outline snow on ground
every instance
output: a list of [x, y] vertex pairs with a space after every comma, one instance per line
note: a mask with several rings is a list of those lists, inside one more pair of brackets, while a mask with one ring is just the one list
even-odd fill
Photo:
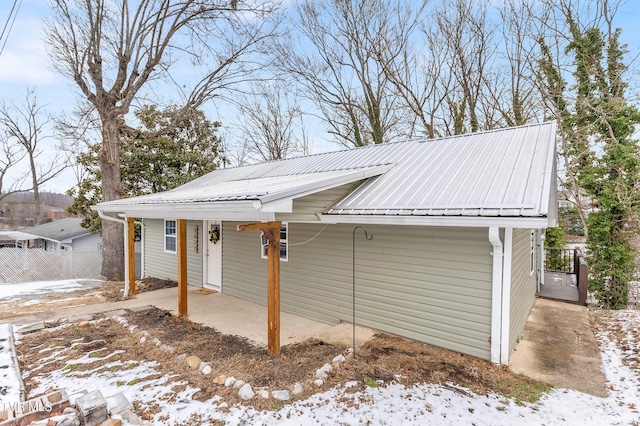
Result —
[[[612, 313], [605, 318], [606, 326], [595, 332], [602, 349], [603, 367], [608, 383], [609, 397], [600, 398], [566, 389], [555, 389], [535, 404], [519, 405], [499, 395], [466, 395], [438, 385], [427, 384], [408, 387], [398, 384], [355, 392], [349, 391], [349, 383], [301, 401], [284, 405], [279, 410], [261, 411], [239, 405], [229, 407], [217, 397], [203, 402], [191, 400], [197, 390], [186, 383], [172, 380], [172, 376], [158, 371], [156, 363], [131, 361], [125, 365], [105, 364], [88, 371], [75, 371], [71, 368], [58, 370], [49, 375], [37, 376], [38, 368], [24, 374], [36, 377], [40, 385], [32, 391], [32, 397], [49, 389], [63, 387], [70, 393], [85, 389], [89, 390], [100, 389], [105, 397], [121, 392], [131, 401], [139, 401], [149, 407], [157, 404], [158, 411], [153, 420], [154, 425], [192, 424], [206, 424], [219, 421], [231, 424], [272, 425], [326, 424], [419, 425], [429, 424], [450, 425], [640, 425], [640, 414], [636, 405], [640, 406], [640, 311], [621, 311]], [[65, 359], [66, 347], [47, 347], [43, 346], [43, 364], [52, 359]], [[88, 364], [108, 358], [114, 354], [92, 353], [77, 359], [66, 359], [68, 364]]]
[[[0, 324], [0, 401], [17, 402], [21, 400], [21, 392], [19, 374], [15, 367], [16, 364], [12, 358], [12, 333], [11, 326], [6, 324]], [[0, 410], [4, 407], [0, 403]]]
[[95, 287], [101, 284], [104, 281], [95, 279], [70, 279], [66, 280], [26, 282], [25, 283], [13, 284], [0, 283], [0, 301], [25, 297], [33, 298], [33, 296], [37, 296], [48, 295], [56, 293], [62, 293]]

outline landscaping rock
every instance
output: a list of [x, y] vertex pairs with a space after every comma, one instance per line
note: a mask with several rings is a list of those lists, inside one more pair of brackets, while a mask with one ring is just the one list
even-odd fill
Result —
[[161, 344], [160, 347], [160, 349], [171, 354], [172, 354], [175, 352], [175, 348], [174, 348], [171, 346], [165, 344]]
[[224, 385], [227, 378], [228, 377], [224, 375], [220, 375], [214, 379], [213, 382], [214, 384], [223, 385]]
[[107, 409], [111, 415], [120, 413], [125, 410], [132, 410], [133, 406], [131, 402], [126, 398], [122, 392], [116, 394], [109, 397], [105, 398], [107, 402]]
[[45, 328], [45, 326], [44, 322], [38, 322], [40, 323], [35, 323], [24, 326], [15, 331], [20, 334], [24, 334], [41, 330]]
[[77, 407], [82, 415], [85, 426], [95, 426], [103, 422], [108, 418], [107, 411], [107, 403], [102, 394], [98, 389], [80, 397], [76, 400]]
[[272, 394], [273, 398], [282, 401], [286, 401], [290, 399], [290, 394], [288, 390], [277, 390], [272, 392]]
[[[119, 320], [119, 318], [113, 318], [116, 317], [122, 317], [122, 316], [127, 314], [127, 312], [126, 311], [122, 309], [119, 309], [117, 310], [106, 312], [103, 314], [105, 317], [110, 317], [116, 320]], [[122, 318], [123, 320], [125, 319], [123, 318]]]
[[236, 381], [233, 386], [234, 388], [238, 388], [242, 387], [245, 383], [245, 381], [238, 379]]
[[201, 362], [202, 362], [200, 358], [194, 355], [187, 357], [186, 360], [187, 365], [192, 369], [196, 369], [199, 368]]
[[260, 387], [255, 390], [256, 394], [262, 398], [263, 399], [268, 399], [270, 398], [270, 394], [268, 388], [266, 387]]
[[292, 393], [295, 395], [301, 394], [304, 390], [303, 386], [298, 382], [296, 382], [293, 388], [293, 389]]
[[227, 387], [232, 387], [236, 383], [236, 379], [233, 377], [229, 377], [225, 379], [224, 386]]
[[119, 416], [125, 421], [130, 424], [135, 425], [143, 425], [144, 423], [142, 419], [136, 414], [131, 410], [125, 410], [121, 412], [120, 411]]
[[211, 374], [212, 370], [211, 366], [207, 364], [203, 367], [201, 371], [203, 374], [207, 375]]
[[153, 306], [149, 305], [144, 305], [140, 306], [135, 306], [128, 309], [132, 312], [141, 312], [147, 310], [149, 310], [153, 308]]
[[327, 373], [329, 373], [333, 371], [333, 368], [331, 364], [327, 363], [326, 363], [319, 369]]
[[255, 395], [255, 393], [249, 383], [246, 383], [242, 386], [241, 386], [238, 392], [238, 396], [242, 399], [244, 400], [248, 400], [252, 399]]
[[321, 369], [317, 369], [315, 375], [317, 378], [323, 380], [327, 378], [328, 377], [327, 372]]
[[142, 344], [146, 342], [146, 336], [143, 336], [141, 337], [139, 342]]
[[120, 419], [116, 419], [110, 418], [108, 419], [102, 423], [102, 426], [120, 426], [122, 425], [122, 421]]
[[86, 321], [91, 321], [93, 320], [93, 316], [91, 315], [76, 315], [78, 316], [73, 316], [67, 319], [71, 322]]
[[344, 355], [340, 354], [333, 358], [332, 363], [339, 363], [344, 362], [346, 361], [346, 357], [345, 359]]
[[78, 419], [77, 415], [65, 415], [63, 418], [56, 423], [56, 426], [80, 426], [81, 424], [80, 420]]
[[320, 379], [317, 379], [313, 381], [313, 383], [314, 385], [319, 387], [323, 385], [324, 384], [324, 380]]

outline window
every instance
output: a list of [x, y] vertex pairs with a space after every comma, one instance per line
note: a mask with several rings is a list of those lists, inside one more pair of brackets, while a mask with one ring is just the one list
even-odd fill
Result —
[[[283, 222], [280, 231], [280, 261], [288, 261], [288, 224]], [[267, 258], [268, 246], [268, 242], [266, 238], [262, 232], [261, 234], [261, 257], [265, 259]]]
[[164, 248], [165, 252], [176, 253], [177, 243], [177, 229], [176, 220], [165, 220], [164, 227]]
[[534, 230], [531, 230], [530, 239], [530, 277], [535, 271], [535, 253], [536, 249], [535, 238], [535, 234]]

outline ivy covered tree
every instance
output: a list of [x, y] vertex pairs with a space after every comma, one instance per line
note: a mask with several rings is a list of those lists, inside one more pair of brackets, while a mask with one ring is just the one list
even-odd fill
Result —
[[[137, 137], [122, 137], [121, 173], [124, 197], [129, 197], [170, 190], [214, 170], [226, 161], [222, 151], [220, 138], [215, 134], [221, 123], [208, 121], [201, 111], [197, 110], [167, 134], [157, 136], [157, 129], [165, 127], [172, 119], [177, 110], [173, 106], [161, 111], [155, 106], [146, 106], [135, 112], [141, 126], [137, 131]], [[83, 225], [95, 233], [101, 230], [101, 220], [90, 206], [102, 201], [99, 159], [100, 144], [89, 146], [89, 150], [78, 155], [77, 161], [87, 172], [87, 177], [81, 180], [77, 186], [66, 192], [76, 200], [68, 210], [73, 214], [84, 216]]]
[[585, 194], [594, 203], [594, 210], [587, 218], [587, 249], [591, 275], [588, 288], [594, 292], [601, 308], [624, 309], [628, 301], [628, 283], [636, 273], [635, 252], [630, 242], [632, 235], [632, 224], [640, 208], [640, 149], [633, 135], [636, 127], [640, 122], [640, 111], [625, 98], [626, 83], [624, 77], [627, 68], [624, 62], [625, 46], [619, 43], [620, 30], [608, 28], [604, 31], [595, 27], [581, 28], [572, 15], [570, 7], [563, 10], [571, 38], [565, 52], [573, 57], [572, 75], [573, 85], [568, 88], [560, 70], [553, 62], [550, 51], [543, 39], [541, 43], [543, 56], [542, 70], [550, 89], [548, 93], [560, 122], [567, 171]]

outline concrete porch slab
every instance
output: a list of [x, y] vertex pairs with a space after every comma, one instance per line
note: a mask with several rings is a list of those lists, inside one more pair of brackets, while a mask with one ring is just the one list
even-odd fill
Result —
[[587, 307], [537, 297], [521, 338], [510, 358], [509, 365], [513, 372], [520, 373], [555, 386], [567, 388], [601, 397], [607, 397], [605, 378], [601, 368], [602, 362], [599, 346], [591, 329]]
[[[261, 345], [267, 346], [267, 307], [221, 293], [201, 294], [193, 293], [194, 287], [189, 287], [188, 296], [188, 317], [191, 321], [215, 328], [222, 333], [245, 337]], [[317, 338], [328, 343], [352, 346], [352, 328], [350, 324], [329, 325], [310, 320], [290, 313], [281, 312], [281, 346], [303, 341], [309, 338]], [[152, 305], [169, 311], [177, 316], [177, 288], [169, 288], [151, 292], [141, 293], [135, 297], [140, 305]], [[356, 348], [362, 345], [374, 335], [375, 331], [364, 327], [356, 326]]]
[[[188, 287], [188, 316], [191, 321], [212, 327], [223, 333], [245, 337], [260, 345], [267, 346], [267, 311], [266, 307], [221, 293], [199, 294], [192, 292], [199, 287]], [[65, 308], [52, 311], [39, 312], [8, 318], [5, 322], [16, 325], [22, 325], [45, 321], [67, 319], [85, 315], [91, 315], [125, 309], [137, 311], [153, 306], [166, 310], [176, 314], [178, 305], [177, 288], [167, 288], [138, 294], [135, 298], [122, 301]], [[352, 347], [352, 328], [350, 324], [329, 325], [314, 321], [292, 314], [281, 312], [281, 345], [286, 345], [312, 338], [316, 338], [329, 343]], [[377, 332], [365, 327], [356, 326], [356, 349], [367, 341]]]

